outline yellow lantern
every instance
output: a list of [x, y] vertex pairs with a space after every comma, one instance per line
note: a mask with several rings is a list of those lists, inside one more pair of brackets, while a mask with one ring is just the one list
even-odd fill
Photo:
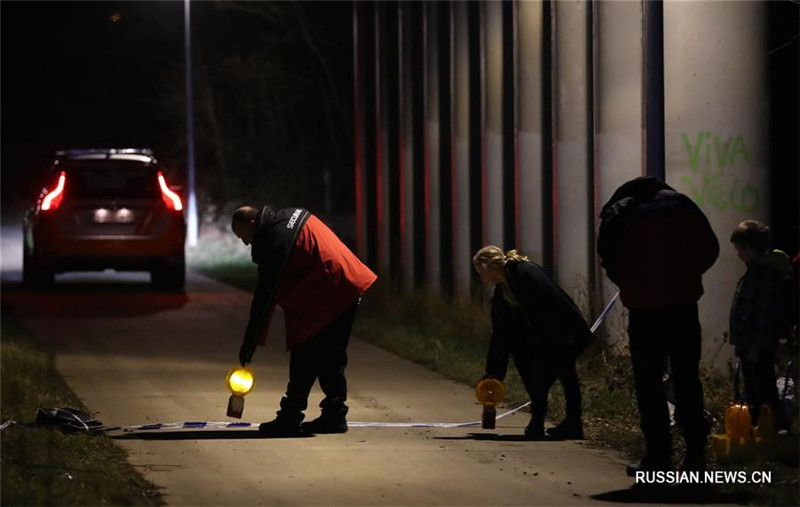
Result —
[[504, 400], [506, 389], [504, 384], [496, 379], [489, 377], [479, 381], [476, 387], [476, 398], [483, 406], [483, 411], [481, 420], [483, 429], [495, 429], [496, 405], [500, 403]]
[[255, 377], [253, 372], [250, 368], [238, 366], [230, 370], [226, 377], [226, 384], [231, 393], [229, 400], [227, 413], [228, 417], [241, 418], [244, 406], [244, 396], [250, 393], [253, 389], [255, 385]]
[[750, 438], [752, 431], [752, 426], [749, 406], [745, 403], [732, 403], [726, 410], [724, 419], [727, 436], [732, 439]]
[[244, 396], [250, 393], [253, 389], [255, 385], [255, 380], [253, 371], [248, 367], [235, 367], [229, 371], [226, 377], [226, 384], [231, 393], [238, 396]]

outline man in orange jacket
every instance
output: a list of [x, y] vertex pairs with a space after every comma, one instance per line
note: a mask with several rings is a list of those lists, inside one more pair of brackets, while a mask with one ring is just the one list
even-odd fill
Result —
[[[300, 436], [305, 433], [342, 433], [347, 431], [347, 386], [345, 372], [347, 361], [346, 350], [356, 312], [361, 297], [378, 277], [356, 257], [326, 225], [304, 208], [274, 209], [266, 205], [261, 208], [242, 206], [233, 214], [231, 227], [235, 235], [246, 245], [251, 245], [252, 261], [258, 265], [258, 282], [252, 300], [250, 316], [239, 355], [241, 365], [247, 365], [251, 360], [257, 344], [264, 344], [275, 304], [281, 305], [285, 315], [287, 347], [290, 351], [289, 383], [275, 420], [259, 425], [260, 432], [269, 436]], [[315, 420], [301, 424], [311, 388], [317, 379], [325, 396], [320, 405], [322, 414]]]

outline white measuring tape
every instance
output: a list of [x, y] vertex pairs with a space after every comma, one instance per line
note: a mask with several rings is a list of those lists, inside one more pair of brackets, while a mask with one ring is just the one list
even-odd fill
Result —
[[[186, 421], [188, 422], [158, 423], [109, 428], [105, 431], [115, 431], [120, 430], [126, 432], [174, 429], [238, 429], [254, 427], [258, 427], [260, 423], [242, 422], [221, 422], [199, 421]], [[416, 428], [426, 428], [430, 427], [441, 428], [472, 427], [481, 425], [481, 420], [461, 423], [432, 423], [410, 422], [347, 422], [348, 427]], [[499, 415], [495, 419], [500, 419], [519, 411], [528, 406], [532, 402], [528, 402], [514, 409]]]
[[591, 333], [594, 333], [596, 330], [605, 319], [615, 303], [619, 295], [619, 291], [617, 291], [613, 297], [606, 306], [593, 324], [590, 329]]

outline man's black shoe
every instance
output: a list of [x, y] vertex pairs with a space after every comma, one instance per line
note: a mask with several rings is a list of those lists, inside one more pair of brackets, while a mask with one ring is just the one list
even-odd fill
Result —
[[582, 422], [573, 423], [573, 422], [564, 421], [558, 425], [545, 431], [546, 435], [552, 440], [583, 440], [584, 436]]
[[303, 431], [307, 433], [318, 434], [331, 434], [344, 433], [348, 431], [346, 419], [342, 418], [328, 418], [321, 416], [311, 421], [303, 423], [300, 426]]
[[667, 471], [673, 471], [673, 466], [669, 458], [650, 458], [646, 455], [638, 465], [626, 465], [626, 474], [630, 477], [635, 477], [637, 472], [642, 471], [646, 472]]
[[259, 425], [259, 433], [267, 437], [295, 437], [306, 436], [299, 423], [289, 423], [279, 419], [275, 419], [275, 420], [263, 423]]

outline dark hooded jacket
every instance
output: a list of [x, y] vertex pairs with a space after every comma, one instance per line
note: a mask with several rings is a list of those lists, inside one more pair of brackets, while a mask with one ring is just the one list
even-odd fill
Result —
[[[567, 293], [551, 280], [542, 268], [534, 263], [526, 261], [505, 264], [505, 282], [496, 286], [491, 301], [492, 333], [485, 373], [502, 381], [506, 376], [509, 354], [519, 366], [520, 362], [552, 361], [559, 359], [574, 360], [588, 345], [593, 337], [581, 312]], [[530, 368], [518, 368], [523, 375]]]
[[[785, 302], [786, 297], [789, 292], [789, 259], [784, 252], [774, 251], [768, 254], [763, 255], [747, 264], [747, 270], [738, 282], [731, 308], [730, 319], [730, 343], [736, 346], [737, 355], [744, 358], [749, 349], [755, 349], [762, 353], [767, 353], [767, 357], [773, 357], [777, 348], [779, 339], [789, 334], [788, 308]], [[786, 261], [780, 260], [782, 254]]]
[[628, 309], [648, 309], [695, 302], [703, 295], [702, 275], [713, 265], [719, 254], [718, 241], [706, 217], [692, 200], [655, 178], [642, 176], [620, 186], [601, 211], [598, 241], [598, 254], [609, 278], [619, 287], [622, 302]]
[[252, 353], [256, 344], [264, 344], [275, 304], [282, 306], [286, 321], [287, 348], [292, 349], [323, 329], [344, 311], [351, 307], [377, 278], [341, 241], [327, 226], [307, 210], [300, 208], [289, 208], [276, 210], [264, 205], [257, 218], [257, 229], [252, 244], [251, 257], [258, 266], [258, 281], [251, 304], [250, 317], [244, 339], [244, 346]]

